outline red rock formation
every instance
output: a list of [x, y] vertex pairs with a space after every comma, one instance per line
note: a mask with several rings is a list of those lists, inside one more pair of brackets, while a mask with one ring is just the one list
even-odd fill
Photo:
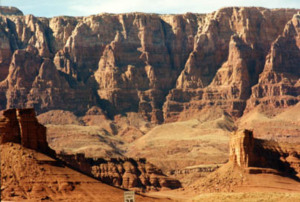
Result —
[[229, 161], [233, 163], [235, 165], [245, 168], [253, 166], [255, 160], [254, 149], [254, 139], [252, 131], [246, 130], [242, 130], [244, 131], [240, 131], [232, 133], [231, 136], [229, 149], [230, 147], [229, 156]]
[[254, 138], [252, 131], [244, 129], [233, 132], [230, 136], [229, 153], [229, 162], [223, 165], [215, 171], [204, 177], [199, 179], [193, 184], [188, 186], [194, 191], [198, 190], [200, 193], [209, 192], [240, 192], [240, 190], [258, 192], [256, 191], [270, 192], [270, 188], [274, 188], [274, 190], [299, 191], [299, 151], [295, 150], [299, 145], [285, 144], [281, 144], [274, 141], [268, 141]]
[[[224, 8], [211, 14], [204, 15], [187, 13], [183, 15], [162, 15], [135, 13], [125, 14], [102, 14], [86, 17], [56, 17], [51, 19], [37, 18], [31, 15], [0, 15], [0, 109], [16, 107], [34, 107], [38, 113], [54, 109], [68, 110], [83, 116], [93, 105], [102, 108], [109, 118], [128, 112], [136, 112], [142, 114], [146, 120], [158, 123], [178, 120], [182, 116], [186, 117], [205, 108], [219, 107], [234, 117], [238, 117], [243, 114], [248, 98], [249, 109], [260, 103], [270, 103], [280, 107], [297, 103], [299, 92], [299, 67], [299, 37], [298, 33], [299, 23], [297, 15], [292, 19], [297, 10], [291, 9], [238, 8]], [[17, 13], [13, 8], [0, 8], [7, 13]]]
[[9, 64], [11, 59], [12, 53], [10, 46], [10, 40], [8, 36], [7, 37], [7, 32], [5, 28], [7, 28], [7, 21], [1, 17], [0, 18], [1, 29], [0, 36], [0, 81], [4, 80], [7, 76], [8, 74]]
[[[195, 34], [197, 26], [197, 16], [192, 14], [181, 16], [165, 16], [167, 22], [162, 22], [162, 19], [156, 15], [133, 14], [131, 15], [128, 14], [119, 16], [119, 20], [123, 27], [123, 30], [118, 30], [112, 42], [105, 47], [102, 57], [100, 58], [98, 70], [95, 74], [95, 78], [99, 86], [98, 94], [100, 98], [108, 100], [115, 109], [117, 114], [123, 111], [134, 111], [142, 113], [146, 119], [156, 122], [163, 122], [163, 117], [161, 109], [164, 99], [164, 94], [171, 88], [184, 64], [184, 61], [192, 47], [191, 44], [191, 37]], [[171, 30], [171, 26], [175, 26], [181, 22], [181, 25]], [[189, 43], [182, 43], [185, 41], [190, 41]]]
[[85, 158], [84, 154], [69, 155], [63, 154], [59, 154], [59, 158], [66, 162], [70, 166], [86, 174], [94, 177], [108, 184], [119, 187], [129, 189], [141, 191], [158, 190], [162, 188], [174, 189], [182, 186], [179, 181], [168, 177], [162, 173], [162, 171], [144, 159], [121, 158], [115, 159], [107, 159], [99, 158], [95, 159], [89, 158]]
[[76, 85], [76, 89], [73, 89], [62, 75], [58, 72], [53, 63], [50, 59], [44, 59], [39, 56], [37, 49], [32, 46], [28, 46], [25, 50], [18, 50], [13, 54], [11, 63], [9, 69], [9, 73], [6, 79], [0, 83], [0, 89], [6, 93], [6, 98], [0, 106], [6, 104], [3, 108], [26, 107], [34, 107], [42, 111], [46, 111], [50, 109], [56, 109], [59, 105], [61, 109], [69, 109], [74, 111], [83, 113], [93, 101], [93, 96], [89, 93], [91, 89], [84, 89], [81, 83]]
[[296, 14], [286, 25], [282, 34], [272, 44], [271, 49], [266, 59], [264, 70], [260, 75], [258, 83], [252, 87], [252, 94], [247, 105], [247, 111], [260, 104], [276, 107], [284, 107], [296, 104], [299, 100], [300, 90], [300, 70], [299, 66], [300, 62], [300, 15]]
[[[292, 147], [288, 145], [280, 145], [276, 142], [272, 141], [267, 141], [253, 138], [253, 132], [248, 130], [241, 130], [232, 133], [230, 139], [230, 143], [229, 162], [233, 165], [247, 170], [251, 173], [264, 172], [274, 172], [277, 174], [282, 174], [290, 176], [295, 178], [299, 177], [299, 171], [300, 173], [299, 164], [300, 160], [299, 156], [299, 151], [297, 151]], [[269, 170], [271, 169], [275, 171]]]
[[[262, 72], [264, 65], [264, 60], [271, 44], [282, 31], [289, 19], [293, 16], [294, 12], [290, 10], [267, 10], [260, 8], [224, 8], [212, 14], [208, 17], [206, 22], [198, 32], [195, 38], [196, 43], [193, 50], [188, 59], [184, 69], [177, 80], [176, 88], [171, 90], [166, 99], [163, 109], [165, 121], [176, 121], [182, 116], [188, 117], [188, 114], [192, 114], [205, 108], [212, 108], [219, 107], [235, 117], [241, 116], [246, 106], [246, 102], [251, 94], [250, 87], [258, 81], [258, 75]], [[277, 21], [276, 25], [272, 22]]]
[[21, 141], [19, 124], [17, 118], [15, 109], [10, 109], [1, 112], [0, 127], [0, 144], [3, 144], [7, 142], [11, 142], [20, 143]]
[[55, 152], [49, 147], [46, 138], [46, 129], [43, 125], [39, 124], [36, 118], [34, 109], [10, 109], [2, 112], [2, 116], [0, 120], [0, 144], [3, 144], [7, 142], [11, 142], [18, 143], [25, 147], [39, 151], [54, 157]]

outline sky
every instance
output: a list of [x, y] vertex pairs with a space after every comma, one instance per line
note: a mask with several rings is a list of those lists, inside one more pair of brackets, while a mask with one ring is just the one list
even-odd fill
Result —
[[30, 14], [37, 16], [51, 17], [63, 15], [76, 16], [84, 16], [106, 12], [107, 13], [143, 12], [149, 13], [172, 14], [191, 12], [198, 13], [209, 13], [219, 9], [219, 8], [231, 6], [256, 6], [270, 8], [300, 8], [300, 0], [0, 0], [1, 6], [13, 6], [19, 8], [25, 15]]

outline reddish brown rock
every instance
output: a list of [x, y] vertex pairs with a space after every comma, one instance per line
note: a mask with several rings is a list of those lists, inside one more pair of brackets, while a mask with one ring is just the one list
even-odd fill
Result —
[[[0, 108], [23, 107], [34, 107], [38, 113], [54, 109], [69, 110], [76, 114], [84, 115], [93, 106], [101, 107], [111, 120], [115, 115], [130, 112], [142, 114], [145, 119], [154, 123], [175, 121], [200, 111], [218, 106], [232, 116], [237, 117], [242, 115], [250, 96], [249, 109], [259, 103], [270, 103], [279, 107], [295, 104], [298, 99], [299, 75], [294, 66], [300, 62], [289, 57], [299, 58], [297, 53], [298, 41], [298, 18], [293, 16], [299, 10], [291, 9], [235, 8], [224, 8], [210, 14], [159, 15], [138, 13], [122, 14], [102, 14], [85, 17], [56, 17], [51, 19], [17, 15], [1, 15], [0, 24], [1, 31], [0, 38]], [[275, 99], [266, 97], [269, 91], [274, 92]], [[277, 74], [283, 66], [287, 67], [284, 74]], [[289, 53], [284, 53], [282, 47], [288, 47]], [[277, 84], [268, 86], [271, 81]], [[275, 66], [271, 72], [269, 66]], [[277, 95], [280, 90], [283, 97]]]
[[[105, 184], [99, 181], [74, 170], [62, 164], [62, 162], [57, 159], [50, 158], [50, 157], [34, 150], [25, 148], [18, 144], [10, 143], [0, 144], [1, 172], [1, 201], [85, 201], [99, 201], [119, 202], [124, 200], [124, 190], [111, 186]], [[159, 201], [164, 202], [173, 200], [166, 198], [147, 197], [136, 193], [135, 198], [138, 201], [156, 202]]]
[[[54, 47], [55, 51], [58, 51], [62, 49], [67, 42], [67, 41], [72, 34], [73, 31], [80, 20], [79, 18], [70, 17], [64, 16], [60, 16], [58, 17], [54, 17], [49, 20], [49, 27], [53, 32], [53, 36], [55, 39], [54, 41], [50, 41], [52, 42], [52, 46]], [[55, 58], [54, 61], [55, 62], [56, 62]]]
[[13, 55], [9, 70], [9, 73], [6, 79], [0, 83], [0, 91], [6, 94], [6, 100], [2, 103], [7, 105], [2, 107], [10, 108], [35, 107], [39, 113], [47, 110], [60, 108], [63, 109], [69, 109], [78, 113], [82, 113], [85, 112], [90, 103], [94, 102], [94, 98], [91, 94], [87, 93], [91, 89], [84, 89], [82, 84], [74, 85], [78, 88], [73, 89], [63, 76], [59, 73], [50, 59], [44, 59], [38, 55], [38, 50], [31, 46], [28, 46], [26, 50], [17, 50]]
[[245, 168], [253, 166], [255, 160], [254, 149], [254, 139], [252, 131], [246, 130], [242, 130], [244, 131], [240, 131], [232, 133], [231, 136], [229, 149], [230, 147], [229, 156], [229, 161], [236, 165], [240, 167]]
[[1, 30], [0, 35], [0, 81], [4, 80], [7, 77], [9, 68], [9, 64], [11, 59], [12, 53], [10, 46], [10, 40], [8, 32], [8, 24], [6, 18], [1, 16], [0, 19]]
[[19, 124], [17, 118], [15, 109], [10, 109], [1, 112], [0, 129], [1, 139], [0, 144], [3, 144], [7, 142], [11, 142], [20, 143], [21, 141], [20, 133], [20, 129], [18, 125]]
[[27, 96], [29, 92], [36, 75], [42, 62], [42, 58], [38, 55], [38, 51], [34, 47], [30, 46], [25, 50], [17, 50], [13, 55], [11, 64], [9, 68], [9, 73], [6, 79], [0, 83], [1, 88], [6, 91], [6, 100], [7, 98], [6, 108], [13, 108], [17, 107], [24, 108], [26, 105], [27, 100]]
[[286, 162], [290, 164], [290, 167], [294, 169], [294, 173], [295, 172], [297, 177], [300, 178], [300, 156], [298, 151], [298, 153], [294, 151], [290, 152], [289, 153], [289, 154], [285, 160], [286, 160]]
[[[203, 109], [219, 107], [235, 117], [241, 116], [246, 106], [246, 102], [251, 94], [251, 86], [257, 82], [258, 76], [263, 71], [266, 56], [271, 44], [282, 31], [285, 25], [295, 12], [291, 10], [269, 10], [261, 8], [224, 8], [208, 16], [205, 24], [199, 30], [195, 38], [195, 46], [188, 59], [184, 69], [181, 73], [177, 80], [176, 89], [172, 89], [166, 99], [163, 109], [165, 121], [175, 121], [183, 117], [188, 117], [188, 114], [192, 114]], [[275, 26], [273, 21], [278, 21]], [[259, 27], [259, 31], [255, 31]]]
[[[164, 99], [164, 95], [171, 88], [184, 64], [185, 59], [192, 48], [191, 38], [196, 33], [198, 16], [190, 14], [179, 16], [162, 16], [162, 19], [156, 15], [136, 14], [119, 15], [119, 20], [124, 28], [117, 32], [112, 42], [105, 47], [103, 54], [99, 61], [99, 67], [95, 74], [95, 78], [99, 86], [98, 94], [100, 98], [107, 100], [111, 103], [117, 113], [124, 111], [133, 111], [142, 113], [147, 120], [155, 122], [163, 122], [163, 117], [161, 109]], [[189, 41], [189, 43], [182, 43], [185, 41]], [[166, 18], [166, 22], [161, 20]], [[182, 31], [186, 29], [186, 33]]]
[[60, 154], [58, 157], [74, 168], [79, 170], [84, 173], [94, 177], [108, 184], [119, 187], [134, 190], [143, 191], [156, 190], [160, 190], [161, 188], [174, 189], [181, 187], [181, 183], [179, 181], [172, 178], [168, 177], [162, 173], [162, 171], [144, 159], [120, 158], [105, 159], [103, 158], [87, 158], [82, 154], [70, 155], [64, 154]]
[[42, 152], [51, 156], [55, 156], [55, 153], [48, 145], [46, 138], [46, 128], [37, 121], [34, 109], [10, 109], [2, 112], [2, 116], [0, 122], [0, 131], [1, 139], [0, 144], [3, 144], [7, 142], [12, 142], [21, 144], [22, 146]]
[[260, 104], [277, 108], [280, 107], [284, 107], [296, 104], [299, 102], [300, 88], [300, 71], [299, 67], [300, 61], [300, 15], [296, 14], [286, 25], [282, 34], [272, 44], [271, 49], [266, 59], [264, 70], [260, 75], [258, 84], [252, 87], [252, 93], [251, 98], [248, 100], [246, 112], [250, 110], [254, 107]]
[[219, 168], [215, 171], [204, 177], [199, 179], [189, 187], [194, 191], [209, 192], [239, 192], [240, 190], [257, 192], [265, 190], [270, 193], [270, 189], [292, 191], [299, 192], [299, 148], [297, 144], [283, 144], [273, 141], [268, 141], [254, 138], [252, 131], [246, 129], [233, 132], [230, 136], [229, 153], [229, 162]]
[[289, 144], [280, 144], [274, 141], [270, 141], [257, 139], [253, 137], [253, 132], [249, 130], [240, 130], [232, 133], [230, 138], [229, 153], [229, 163], [235, 166], [245, 169], [251, 173], [263, 173], [274, 172], [277, 174], [286, 175], [295, 178], [299, 177], [299, 151], [295, 150], [294, 146]]

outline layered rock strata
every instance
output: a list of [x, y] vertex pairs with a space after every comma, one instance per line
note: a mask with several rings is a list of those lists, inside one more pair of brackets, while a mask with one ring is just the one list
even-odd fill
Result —
[[270, 188], [272, 190], [283, 192], [287, 191], [299, 192], [299, 178], [300, 174], [299, 165], [299, 148], [297, 144], [279, 143], [272, 141], [268, 141], [254, 138], [252, 131], [243, 129], [233, 132], [230, 136], [229, 162], [219, 168], [205, 177], [199, 179], [188, 187], [192, 188], [195, 192], [197, 190], [201, 192], [239, 192], [243, 190], [246, 192], [257, 192], [258, 189], [263, 192], [270, 192]]
[[96, 178], [107, 184], [128, 189], [133, 189], [139, 191], [159, 190], [163, 188], [173, 189], [181, 187], [180, 181], [168, 177], [162, 173], [162, 171], [150, 163], [146, 162], [146, 159], [137, 159], [137, 160], [129, 158], [110, 159], [98, 158], [86, 158], [84, 154], [69, 155], [63, 154], [56, 156], [55, 151], [49, 147], [46, 138], [46, 127], [38, 123], [36, 118], [34, 109], [9, 109], [1, 112], [0, 121], [0, 144], [4, 144], [9, 142], [13, 143], [17, 143], [23, 146], [43, 153], [53, 157], [57, 157], [62, 160], [68, 165], [88, 175]]
[[229, 162], [234, 165], [249, 171], [251, 173], [270, 172], [274, 172], [267, 169], [274, 169], [276, 173], [278, 171], [282, 174], [297, 178], [300, 172], [299, 167], [300, 158], [299, 151], [293, 149], [292, 147], [281, 145], [273, 141], [269, 141], [257, 139], [253, 138], [253, 132], [249, 130], [241, 130], [231, 133], [229, 158]]
[[[251, 92], [251, 86], [255, 85], [262, 76], [268, 67], [268, 52], [272, 52], [273, 41], [287, 29], [286, 26], [291, 26], [289, 21], [293, 16], [294, 12], [290, 10], [265, 10], [261, 8], [225, 8], [211, 14], [207, 21], [195, 37], [196, 41], [194, 48], [188, 59], [184, 69], [178, 78], [176, 88], [171, 90], [167, 97], [166, 101], [163, 108], [165, 121], [175, 121], [192, 112], [199, 111], [206, 108], [211, 108], [220, 107], [230, 114], [235, 117], [239, 117], [243, 114], [248, 98], [255, 96], [256, 91], [254, 87]], [[293, 79], [293, 86], [299, 79], [299, 75], [291, 73], [300, 68], [287, 68], [285, 72], [289, 72], [286, 78]], [[282, 96], [283, 102], [288, 102], [292, 104], [298, 103], [298, 97], [299, 93], [294, 89], [290, 90], [294, 92], [289, 98], [292, 102], [288, 101]], [[296, 58], [289, 62], [296, 66], [300, 65]], [[292, 42], [291, 44], [286, 43], [281, 49], [285, 49], [291, 45], [295, 47]], [[283, 58], [289, 61], [288, 57], [272, 54], [277, 58]], [[287, 94], [286, 90], [279, 89], [280, 94]], [[299, 48], [293, 48], [293, 54], [297, 54]], [[287, 38], [292, 41], [295, 39], [290, 34]], [[281, 68], [285, 69], [285, 64], [279, 64]], [[298, 23], [297, 19], [293, 19], [295, 25]], [[279, 81], [272, 81], [276, 86]], [[270, 94], [263, 94], [269, 99]], [[270, 84], [271, 82], [266, 81], [265, 83]]]
[[38, 113], [56, 109], [71, 111], [81, 116], [94, 106], [102, 108], [106, 115], [111, 118], [118, 114], [133, 112], [142, 114], [146, 120], [156, 123], [175, 121], [208, 108], [219, 107], [234, 117], [240, 117], [246, 108], [250, 110], [257, 105], [270, 103], [277, 108], [295, 104], [299, 101], [299, 26], [299, 16], [296, 9], [235, 8], [224, 8], [210, 14], [159, 15], [138, 13], [118, 14], [102, 14], [85, 17], [70, 17], [38, 18], [31, 15], [24, 16], [15, 8], [0, 7], [0, 109], [28, 107], [34, 107]]
[[230, 147], [229, 156], [229, 161], [233, 163], [234, 165], [238, 165], [240, 167], [245, 168], [253, 166], [257, 158], [254, 153], [254, 139], [252, 131], [246, 130], [242, 130], [244, 131], [234, 132], [231, 136], [229, 149]]
[[58, 157], [72, 167], [86, 174], [94, 177], [100, 180], [105, 183], [115, 186], [128, 189], [139, 191], [145, 191], [165, 189], [173, 189], [180, 188], [181, 184], [178, 180], [168, 177], [162, 173], [162, 171], [144, 159], [120, 158], [109, 159], [99, 158], [86, 158], [84, 154], [79, 154], [71, 155], [60, 153]]
[[300, 92], [300, 70], [299, 66], [300, 62], [300, 14], [296, 14], [286, 25], [282, 34], [272, 43], [270, 51], [266, 58], [266, 63], [263, 71], [260, 75], [258, 83], [252, 87], [252, 93], [250, 98], [248, 101], [247, 110], [250, 110], [257, 105], [262, 104], [274, 107], [286, 107], [298, 103]]

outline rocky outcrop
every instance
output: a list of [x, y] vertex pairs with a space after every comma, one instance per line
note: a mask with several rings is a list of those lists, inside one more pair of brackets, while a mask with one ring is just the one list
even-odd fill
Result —
[[181, 183], [177, 180], [168, 177], [162, 173], [162, 171], [144, 159], [120, 158], [105, 159], [103, 158], [86, 158], [84, 154], [80, 154], [70, 155], [62, 153], [58, 155], [58, 157], [72, 167], [105, 183], [115, 186], [128, 189], [139, 191], [145, 191], [165, 189], [175, 189], [181, 187]]
[[[116, 114], [125, 111], [141, 112], [145, 118], [154, 122], [163, 122], [163, 117], [161, 109], [163, 104], [165, 95], [173, 86], [179, 73], [183, 66], [188, 54], [192, 49], [192, 38], [195, 34], [197, 29], [197, 15], [190, 14], [179, 16], [167, 16], [161, 17], [157, 15], [146, 15], [137, 13], [132, 15], [128, 14], [118, 16], [118, 20], [122, 27], [121, 31], [117, 30], [115, 36], [111, 43], [106, 46], [99, 61], [98, 69], [95, 74], [95, 78], [99, 86], [98, 94], [100, 98], [108, 100], [114, 108]], [[166, 21], [162, 21], [165, 17]]]
[[[131, 112], [139, 113], [148, 121], [155, 123], [175, 121], [206, 109], [218, 106], [234, 117], [240, 117], [244, 112], [245, 108], [250, 109], [257, 104], [270, 103], [278, 107], [294, 104], [298, 102], [299, 88], [298, 60], [299, 56], [298, 15], [293, 16], [299, 10], [291, 9], [235, 8], [224, 8], [210, 14], [159, 15], [138, 13], [120, 14], [102, 14], [85, 17], [70, 17], [38, 18], [31, 15], [3, 15], [4, 11], [0, 17], [0, 109], [16, 107], [34, 107], [38, 113], [50, 110], [68, 110], [78, 115], [83, 115], [92, 107], [99, 107], [111, 120], [116, 115]], [[2, 8], [7, 13], [17, 13], [11, 8]], [[289, 53], [282, 51], [288, 49]]]
[[233, 164], [243, 168], [254, 166], [256, 159], [257, 161], [257, 156], [255, 156], [254, 151], [254, 139], [252, 131], [247, 130], [243, 130], [243, 131], [234, 132], [231, 136], [230, 141], [229, 161], [233, 163]]
[[[49, 147], [46, 138], [46, 127], [38, 123], [34, 109], [9, 109], [1, 112], [0, 121], [0, 144], [4, 144], [10, 142], [19, 144], [23, 146], [43, 153], [53, 157], [57, 157], [63, 161], [68, 165], [84, 173], [100, 180], [105, 183], [115, 186], [140, 191], [159, 190], [163, 188], [173, 189], [181, 187], [180, 181], [168, 177], [162, 173], [162, 171], [150, 163], [146, 162], [146, 159], [119, 158], [117, 159], [91, 158], [86, 158], [84, 154], [68, 155], [63, 153], [56, 155], [54, 150]], [[90, 110], [90, 114], [100, 113], [95, 107], [94, 110]]]
[[46, 138], [46, 129], [43, 125], [39, 124], [36, 118], [34, 109], [10, 109], [2, 112], [2, 116], [0, 118], [0, 144], [5, 144], [3, 143], [9, 142], [18, 143], [25, 147], [38, 151], [42, 152], [51, 156], [55, 156], [55, 153], [48, 145]]
[[257, 139], [253, 137], [253, 132], [249, 130], [239, 130], [231, 134], [230, 141], [229, 161], [232, 165], [237, 166], [248, 171], [249, 173], [274, 172], [277, 174], [281, 174], [289, 176], [296, 178], [299, 177], [299, 159], [299, 151], [295, 150], [292, 146], [286, 145], [280, 145], [276, 142]]

